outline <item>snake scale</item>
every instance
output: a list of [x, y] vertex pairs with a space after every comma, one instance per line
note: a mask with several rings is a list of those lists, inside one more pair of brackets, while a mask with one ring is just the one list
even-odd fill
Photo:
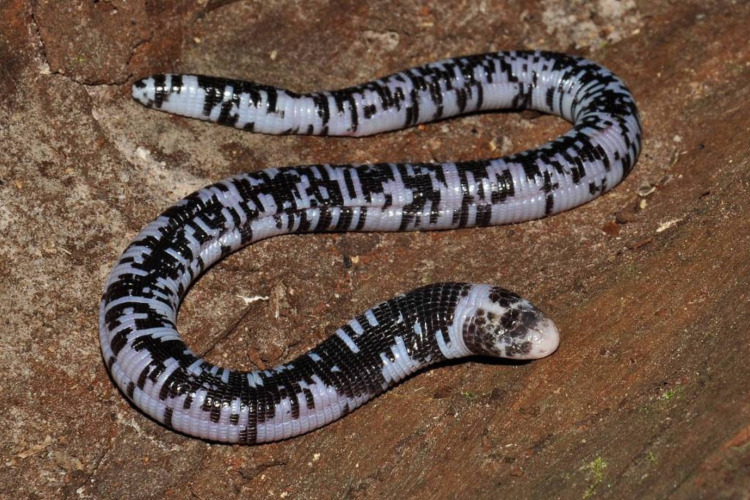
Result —
[[302, 94], [257, 83], [194, 75], [156, 75], [133, 83], [133, 97], [147, 107], [260, 133], [365, 136], [473, 112], [503, 109], [531, 109], [560, 116], [574, 124], [570, 131], [541, 147], [502, 158], [453, 163], [386, 163], [366, 165], [315, 165], [265, 169], [224, 179], [184, 198], [147, 225], [121, 255], [106, 283], [100, 312], [100, 338], [104, 361], [115, 383], [136, 406], [158, 422], [183, 433], [220, 442], [259, 443], [289, 438], [320, 427], [343, 416], [420, 369], [446, 359], [476, 355], [535, 360], [556, 350], [559, 338], [555, 325], [525, 299], [496, 286], [461, 283], [440, 283], [422, 287], [382, 303], [349, 321], [319, 346], [292, 361], [270, 369], [242, 372], [219, 367], [199, 357], [186, 346], [176, 328], [177, 311], [190, 285], [215, 262], [246, 245], [278, 234], [317, 232], [440, 230], [513, 223], [555, 214], [589, 201], [617, 185], [631, 170], [641, 149], [641, 127], [634, 99], [623, 82], [607, 69], [583, 58], [549, 52], [519, 51], [494, 53], [443, 60], [342, 90]]

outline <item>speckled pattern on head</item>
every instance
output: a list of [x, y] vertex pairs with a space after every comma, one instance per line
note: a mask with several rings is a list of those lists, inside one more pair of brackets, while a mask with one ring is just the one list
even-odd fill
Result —
[[348, 413], [416, 371], [442, 360], [475, 354], [534, 360], [556, 350], [559, 336], [554, 324], [523, 298], [495, 286], [444, 282], [423, 287], [378, 305], [348, 322], [320, 346], [292, 361], [264, 371], [238, 372], [210, 364], [193, 353], [182, 340], [175, 326], [178, 308], [190, 284], [215, 262], [246, 245], [279, 234], [315, 232], [439, 230], [520, 222], [556, 213], [583, 204], [615, 186], [632, 169], [641, 148], [641, 128], [634, 100], [622, 81], [602, 66], [581, 58], [548, 52], [502, 52], [444, 60], [343, 90], [302, 94], [255, 83], [192, 75], [158, 75], [135, 82], [132, 96], [148, 107], [268, 134], [368, 135], [471, 112], [498, 109], [532, 109], [561, 116], [575, 124], [571, 131], [540, 147], [503, 158], [454, 163], [388, 163], [368, 165], [317, 165], [266, 169], [225, 179], [198, 191], [177, 203], [145, 228], [126, 249], [107, 280], [100, 315], [101, 348], [114, 381], [133, 403], [157, 421], [184, 433], [216, 441], [258, 443], [291, 437], [320, 427]]

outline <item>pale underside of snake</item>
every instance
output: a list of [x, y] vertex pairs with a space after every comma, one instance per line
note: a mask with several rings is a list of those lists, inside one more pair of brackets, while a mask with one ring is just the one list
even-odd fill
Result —
[[525, 299], [496, 286], [459, 283], [440, 283], [422, 287], [380, 304], [349, 321], [319, 346], [294, 360], [271, 369], [242, 372], [219, 367], [200, 358], [185, 345], [176, 328], [177, 312], [188, 288], [209, 266], [245, 245], [276, 235], [312, 232], [440, 230], [514, 223], [554, 214], [585, 203], [618, 184], [632, 169], [641, 148], [641, 128], [635, 103], [624, 83], [607, 69], [582, 58], [553, 53], [527, 51], [494, 53], [443, 60], [343, 90], [301, 94], [261, 84], [195, 75], [158, 75], [135, 82], [132, 97], [148, 107], [265, 134], [370, 135], [473, 112], [503, 109], [530, 109], [559, 116], [575, 124], [569, 132], [537, 148], [502, 158], [455, 163], [388, 163], [368, 165], [316, 165], [265, 169], [228, 178], [193, 193], [170, 208], [142, 230], [123, 253], [107, 280], [101, 306], [100, 337], [103, 357], [114, 381], [134, 404], [158, 422], [183, 433], [221, 442], [258, 443], [284, 439], [316, 429], [350, 412], [418, 370], [447, 359], [479, 355], [531, 360], [549, 355], [559, 346], [556, 326]]

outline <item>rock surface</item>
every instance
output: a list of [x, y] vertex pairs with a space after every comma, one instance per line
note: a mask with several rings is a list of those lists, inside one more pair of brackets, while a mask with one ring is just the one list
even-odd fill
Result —
[[[750, 489], [750, 172], [750, 6], [746, 1], [538, 1], [401, 3], [396, 2], [108, 0], [80, 2], [8, 0], [0, 4], [0, 130], [0, 368], [0, 497], [47, 498], [239, 497], [304, 498], [358, 497], [565, 498], [613, 497], [746, 498]], [[293, 164], [480, 158], [530, 148], [564, 131], [568, 125], [556, 118], [512, 113], [482, 114], [364, 139], [259, 136], [148, 111], [129, 100], [129, 84], [134, 78], [161, 71], [210, 73], [252, 79], [301, 91], [345, 86], [438, 58], [509, 48], [540, 48], [578, 53], [604, 63], [628, 82], [641, 108], [645, 132], [644, 151], [632, 175], [611, 193], [586, 206], [550, 219], [504, 227], [425, 234], [372, 234], [284, 237], [258, 244], [220, 263], [193, 288], [182, 310], [180, 326], [190, 344], [216, 362], [245, 370], [287, 360], [313, 346], [357, 312], [416, 285], [445, 280], [496, 282], [530, 297], [553, 317], [564, 335], [559, 352], [545, 360], [521, 365], [475, 361], [445, 366], [419, 375], [326, 429], [282, 443], [253, 447], [214, 445], [170, 432], [128, 405], [108, 377], [99, 353], [97, 323], [100, 290], [108, 271], [131, 238], [163, 209], [194, 189], [237, 172]]]

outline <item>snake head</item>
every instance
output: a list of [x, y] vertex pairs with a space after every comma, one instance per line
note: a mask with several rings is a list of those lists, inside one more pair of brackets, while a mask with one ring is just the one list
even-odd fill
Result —
[[559, 342], [559, 333], [556, 325], [538, 309], [522, 297], [499, 287], [491, 287], [485, 298], [478, 303], [473, 314], [467, 317], [463, 325], [463, 338], [465, 345], [472, 353], [519, 360], [538, 359], [549, 355], [557, 349]]

